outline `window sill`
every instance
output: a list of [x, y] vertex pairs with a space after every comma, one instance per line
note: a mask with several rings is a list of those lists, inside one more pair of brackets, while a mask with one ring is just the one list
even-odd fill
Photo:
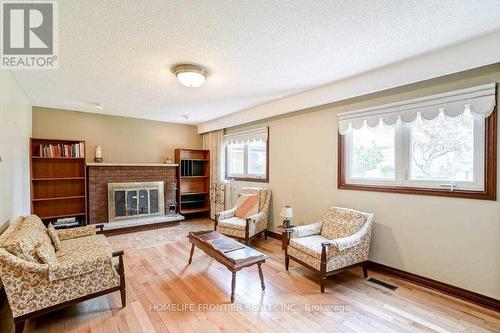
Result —
[[339, 183], [337, 187], [338, 189], [353, 190], [366, 191], [381, 192], [392, 193], [409, 194], [420, 195], [437, 196], [446, 197], [463, 198], [483, 200], [489, 200], [496, 201], [496, 195], [495, 191], [475, 191], [459, 190], [451, 191], [447, 189], [420, 188], [416, 187], [385, 186], [375, 185], [365, 185], [353, 184]]
[[254, 178], [236, 177], [227, 177], [226, 180], [231, 181], [231, 180], [238, 181], [250, 182], [265, 183], [269, 183], [269, 179], [267, 178]]

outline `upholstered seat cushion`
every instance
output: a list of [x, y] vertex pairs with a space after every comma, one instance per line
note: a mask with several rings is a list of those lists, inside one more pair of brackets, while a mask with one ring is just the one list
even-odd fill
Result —
[[246, 220], [235, 216], [218, 222], [218, 226], [222, 227], [223, 228], [227, 228], [245, 231], [246, 221]]
[[[367, 249], [369, 245], [367, 242], [360, 247], [354, 247], [347, 249], [344, 251], [334, 253], [334, 255], [329, 256], [326, 262], [326, 270], [327, 272], [358, 263], [367, 260]], [[320, 271], [321, 265], [321, 261], [318, 257], [309, 255], [309, 254], [290, 246], [288, 248], [288, 253], [291, 257], [296, 258], [306, 264]]]
[[352, 210], [346, 209], [340, 209], [332, 206], [321, 220], [322, 225], [321, 232], [321, 236], [331, 240], [350, 236], [356, 233], [363, 225], [366, 220], [366, 214]]
[[[322, 246], [320, 245], [324, 242], [328, 242], [328, 239], [320, 235], [312, 235], [312, 236], [293, 238], [290, 241], [289, 246], [308, 255], [318, 259], [321, 259]], [[327, 257], [331, 255], [331, 251], [327, 252]]]
[[51, 279], [60, 279], [89, 273], [99, 269], [103, 265], [108, 263], [112, 265], [112, 247], [106, 239], [104, 235], [96, 235], [92, 236], [70, 239], [61, 242], [61, 249], [56, 252], [57, 261], [59, 266], [49, 266]]
[[80, 256], [84, 255], [91, 254], [97, 255], [103, 253], [107, 253], [111, 254], [114, 250], [104, 235], [95, 235], [88, 237], [82, 237], [65, 240], [61, 242], [61, 249], [56, 252], [56, 256], [59, 261], [64, 261], [67, 257]]

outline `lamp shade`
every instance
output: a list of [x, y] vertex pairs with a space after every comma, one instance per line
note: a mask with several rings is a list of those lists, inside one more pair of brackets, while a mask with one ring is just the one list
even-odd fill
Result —
[[293, 211], [291, 206], [285, 206], [282, 208], [281, 215], [282, 217], [286, 219], [290, 219], [293, 218]]

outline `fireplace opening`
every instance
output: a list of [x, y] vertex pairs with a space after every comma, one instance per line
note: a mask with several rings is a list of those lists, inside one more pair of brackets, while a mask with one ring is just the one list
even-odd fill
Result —
[[164, 181], [157, 182], [146, 182], [124, 183], [108, 183], [108, 214], [109, 222], [131, 218], [136, 218], [155, 216], [165, 216], [164, 197]]

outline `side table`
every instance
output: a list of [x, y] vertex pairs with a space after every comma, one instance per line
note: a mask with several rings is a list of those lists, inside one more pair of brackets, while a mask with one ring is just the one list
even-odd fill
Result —
[[[281, 225], [280, 225], [276, 227], [276, 231], [281, 232], [282, 238], [282, 250], [285, 250], [287, 245], [286, 240], [287, 242], [287, 237], [285, 228]], [[296, 227], [293, 225], [289, 225], [289, 229], [290, 228]]]

